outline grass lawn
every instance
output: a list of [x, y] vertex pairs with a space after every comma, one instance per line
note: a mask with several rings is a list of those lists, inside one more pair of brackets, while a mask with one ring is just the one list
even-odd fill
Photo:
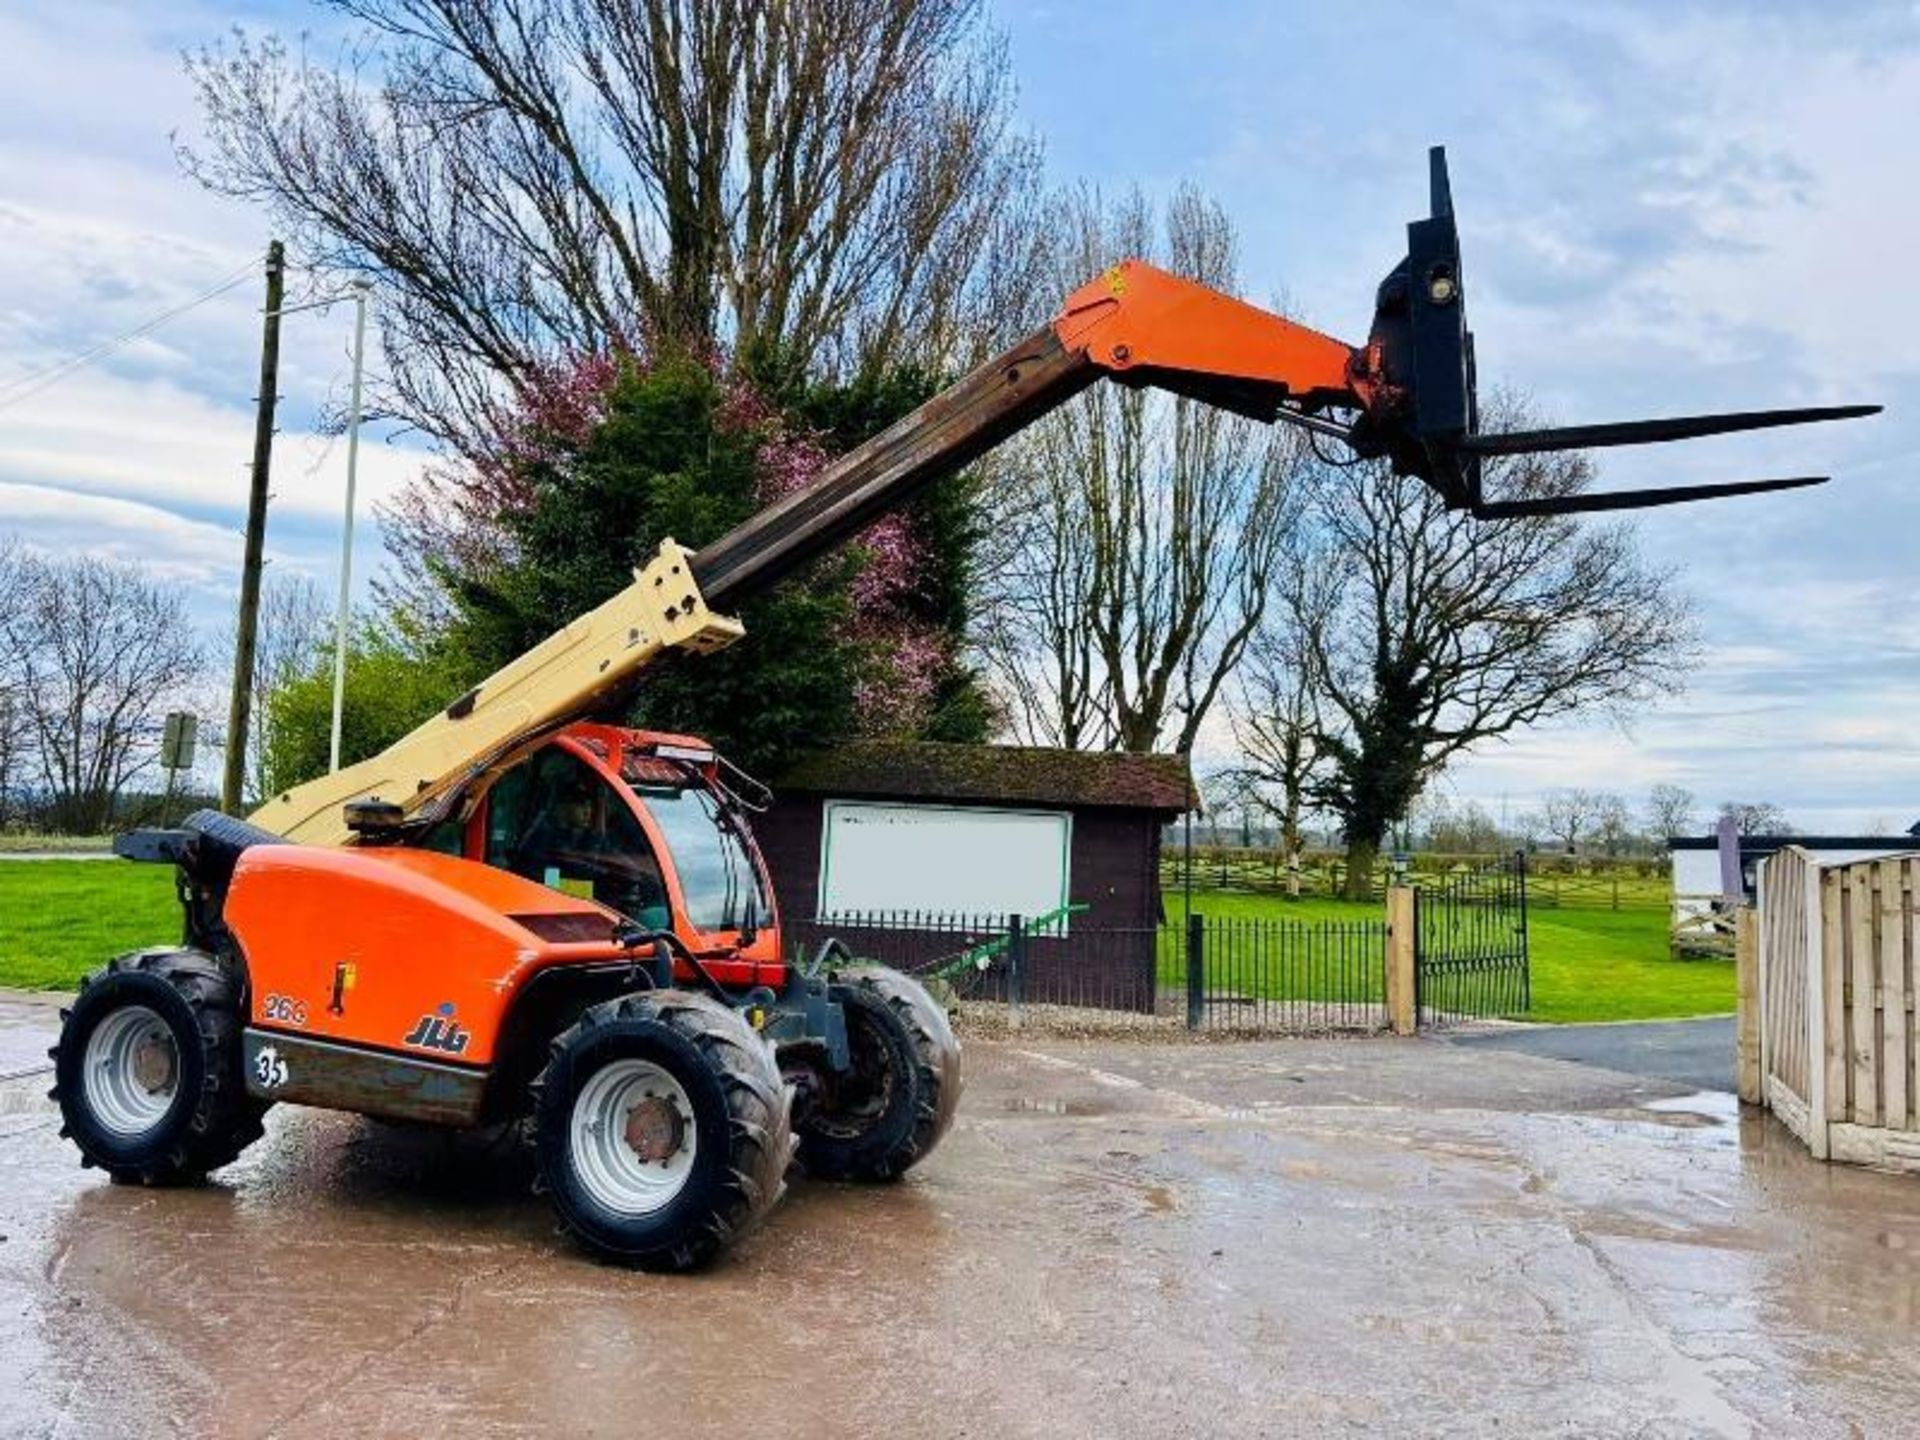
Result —
[[[1371, 1004], [1384, 1002], [1384, 915], [1382, 907], [1319, 899], [1289, 901], [1280, 897], [1194, 890], [1193, 911], [1207, 921], [1204, 960], [1207, 991], [1268, 1000]], [[1181, 893], [1170, 890], [1165, 896], [1167, 923], [1158, 934], [1157, 979], [1162, 990], [1183, 990], [1188, 972]]]
[[173, 867], [117, 861], [32, 860], [0, 862], [0, 985], [33, 989], [71, 989], [84, 975], [118, 953], [153, 944], [178, 943], [181, 931], [180, 909], [173, 893]]
[[[1732, 961], [1672, 959], [1668, 946], [1668, 915], [1664, 908], [1607, 909], [1529, 907], [1532, 1009], [1525, 1018], [1558, 1023], [1673, 1018], [1732, 1012], [1734, 1006], [1734, 977]], [[1297, 920], [1303, 923], [1379, 920], [1381, 906], [1320, 899], [1290, 901], [1282, 897], [1195, 889], [1192, 908], [1212, 920]], [[1376, 969], [1364, 985], [1356, 979], [1311, 988], [1365, 999], [1377, 994]], [[1177, 983], [1184, 973], [1176, 956], [1162, 955], [1162, 983]], [[1171, 925], [1177, 929], [1182, 911], [1181, 892], [1169, 889], [1164, 900]]]
[[1735, 1006], [1735, 969], [1732, 960], [1673, 959], [1669, 950], [1669, 918], [1667, 910], [1529, 909], [1533, 1009], [1529, 1018], [1557, 1022], [1674, 1018], [1733, 1012]]

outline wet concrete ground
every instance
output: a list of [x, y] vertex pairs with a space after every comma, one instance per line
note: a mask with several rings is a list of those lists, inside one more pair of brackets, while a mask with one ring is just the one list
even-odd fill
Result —
[[[0, 1083], [0, 1435], [481, 1435], [1282, 1435], [1342, 1432], [1682, 1435], [1907, 1433], [1920, 1400], [1920, 1182], [1813, 1163], [1771, 1122], [1736, 1115], [1729, 1100], [1553, 1060], [1435, 1042], [1351, 1041], [1155, 1046], [1021, 1040], [970, 1047], [971, 1084], [955, 1134], [905, 1185], [867, 1190], [798, 1183], [774, 1218], [711, 1273], [679, 1280], [624, 1273], [584, 1261], [561, 1242], [501, 1151], [314, 1112], [275, 1111], [267, 1138], [208, 1189], [159, 1193], [104, 1184], [58, 1141], [42, 1075]], [[44, 1042], [53, 1012], [0, 1003], [0, 1056]]]

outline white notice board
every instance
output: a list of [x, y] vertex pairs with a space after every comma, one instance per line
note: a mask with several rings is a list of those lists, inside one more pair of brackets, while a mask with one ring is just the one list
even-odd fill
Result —
[[977, 917], [1000, 915], [1043, 916], [1069, 904], [1072, 815], [1065, 812], [988, 809], [900, 803], [830, 800], [824, 803], [818, 914], [824, 918], [913, 910]]

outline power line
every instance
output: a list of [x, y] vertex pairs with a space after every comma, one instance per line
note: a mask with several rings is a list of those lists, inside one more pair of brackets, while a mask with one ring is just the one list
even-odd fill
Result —
[[59, 381], [153, 331], [159, 327], [235, 287], [254, 273], [255, 261], [249, 263], [203, 293], [111, 339], [41, 370], [0, 385], [0, 410], [4, 410], [41, 392]]

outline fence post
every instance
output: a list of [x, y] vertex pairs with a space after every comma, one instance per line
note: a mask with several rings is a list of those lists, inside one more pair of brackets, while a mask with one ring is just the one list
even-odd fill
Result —
[[1027, 954], [1027, 939], [1024, 917], [1017, 914], [1008, 917], [1008, 997], [1010, 1026], [1020, 1028]]
[[1416, 943], [1415, 892], [1413, 886], [1389, 887], [1386, 897], [1387, 930], [1385, 988], [1389, 1023], [1394, 1035], [1409, 1036], [1416, 1032], [1418, 1017], [1416, 999]]
[[1522, 1012], [1531, 1014], [1531, 969], [1528, 900], [1528, 875], [1527, 852], [1518, 848], [1514, 853], [1514, 872], [1516, 877], [1519, 905], [1519, 930], [1522, 965]]
[[1827, 966], [1840, 964], [1840, 956], [1826, 954], [1824, 942], [1823, 879], [1819, 863], [1803, 851], [1806, 880], [1802, 921], [1806, 938], [1806, 1025], [1808, 1146], [1815, 1159], [1829, 1158], [1829, 1134], [1827, 1058], [1830, 1028], [1839, 1023], [1839, 1017], [1829, 1017], [1827, 1007]]
[[1204, 968], [1204, 917], [1198, 913], [1187, 916], [1187, 1024], [1190, 1029], [1198, 1029], [1202, 1026], [1205, 987]]
[[1736, 1087], [1740, 1101], [1760, 1105], [1762, 1096], [1758, 970], [1758, 930], [1755, 909], [1741, 904], [1735, 911], [1736, 1006], [1737, 1010], [1736, 1045]]

